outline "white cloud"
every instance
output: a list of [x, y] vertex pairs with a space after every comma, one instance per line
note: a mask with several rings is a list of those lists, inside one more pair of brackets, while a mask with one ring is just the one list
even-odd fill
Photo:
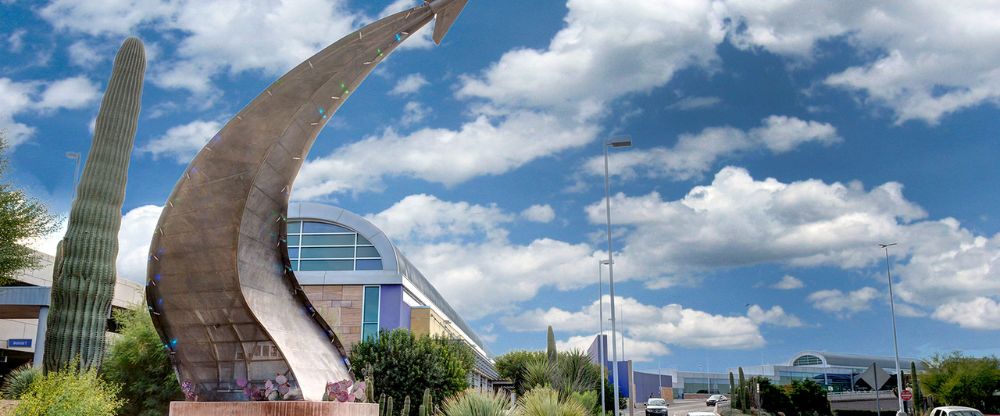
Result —
[[172, 127], [165, 133], [142, 146], [138, 150], [145, 153], [151, 153], [154, 159], [161, 157], [169, 157], [182, 164], [188, 163], [222, 127], [221, 123], [217, 121], [196, 120], [187, 124]]
[[123, 216], [119, 233], [119, 251], [117, 261], [117, 269], [118, 275], [136, 282], [144, 283], [146, 279], [146, 269], [151, 241], [163, 207], [152, 205], [146, 205], [132, 209]]
[[956, 324], [964, 328], [982, 330], [1000, 330], [1000, 303], [993, 299], [986, 297], [977, 297], [971, 300], [947, 303], [940, 306], [933, 313], [934, 318]]
[[35, 128], [15, 121], [13, 116], [30, 108], [32, 101], [31, 95], [36, 87], [30, 83], [20, 83], [7, 78], [0, 78], [0, 130], [5, 132], [8, 146], [12, 149], [29, 140], [35, 134]]
[[804, 60], [811, 59], [818, 42], [842, 37], [854, 47], [874, 58], [826, 78], [826, 85], [861, 92], [871, 102], [886, 106], [895, 112], [897, 122], [919, 119], [935, 124], [944, 115], [979, 104], [1000, 102], [1000, 74], [996, 69], [1000, 60], [1000, 50], [991, 46], [1000, 35], [1000, 8], [990, 1], [953, 2], [943, 3], [931, 0], [921, 0], [902, 3], [859, 2], [848, 7], [838, 3], [818, 3], [806, 1], [765, 2], [734, 0], [718, 3], [719, 18], [733, 18], [729, 32], [732, 43], [745, 49], [759, 48]]
[[802, 288], [806, 285], [799, 279], [793, 276], [789, 275], [784, 275], [780, 280], [771, 286], [772, 288], [782, 290], [789, 290]]
[[48, 84], [41, 93], [40, 99], [35, 105], [35, 107], [44, 111], [48, 111], [62, 108], [73, 109], [81, 108], [95, 101], [99, 96], [99, 90], [97, 85], [84, 76], [78, 76], [55, 81]]
[[[681, 134], [673, 147], [656, 147], [649, 149], [637, 149], [609, 154], [611, 174], [633, 176], [641, 172], [652, 177], [665, 177], [677, 180], [685, 180], [698, 177], [710, 169], [721, 159], [756, 150], [767, 149], [776, 154], [787, 152], [800, 145], [812, 142], [828, 145], [841, 141], [834, 127], [827, 123], [800, 120], [794, 117], [772, 115], [762, 120], [761, 126], [746, 131], [730, 127], [709, 127], [696, 134]], [[586, 168], [590, 173], [604, 175], [604, 157], [595, 157], [586, 162]]]
[[92, 46], [85, 41], [79, 40], [72, 43], [68, 48], [70, 62], [78, 66], [85, 68], [91, 68], [103, 60], [101, 54]]
[[500, 175], [537, 159], [568, 149], [582, 146], [597, 135], [596, 127], [583, 125], [574, 127], [561, 124], [551, 115], [536, 113], [522, 112], [506, 117], [494, 124], [494, 120], [486, 116], [480, 116], [456, 130], [425, 128], [403, 135], [391, 129], [386, 129], [376, 136], [371, 136], [337, 149], [328, 156], [307, 160], [296, 180], [294, 196], [300, 199], [311, 199], [338, 192], [372, 190], [381, 187], [383, 177], [401, 176], [414, 177], [451, 186], [481, 175]]
[[402, 126], [410, 126], [419, 123], [424, 120], [431, 111], [431, 110], [419, 102], [411, 101], [404, 104], [404, 113], [400, 121]]
[[870, 309], [872, 301], [881, 294], [877, 289], [870, 287], [866, 287], [846, 293], [835, 289], [818, 291], [811, 294], [807, 298], [817, 310], [833, 313], [844, 318], [849, 317], [858, 312]]
[[714, 96], [690, 96], [681, 98], [668, 106], [666, 107], [669, 109], [673, 109], [685, 111], [701, 109], [714, 107], [722, 102], [721, 98]]
[[402, 95], [415, 94], [423, 87], [430, 83], [419, 73], [414, 74], [410, 74], [400, 79], [389, 93], [393, 95]]
[[[622, 340], [624, 340], [625, 359], [637, 362], [650, 362], [656, 357], [664, 356], [671, 353], [669, 349], [663, 343], [656, 341], [643, 341], [632, 337], [624, 336], [619, 332], [615, 334], [618, 341], [618, 353], [622, 354]], [[586, 352], [595, 339], [597, 335], [596, 333], [592, 335], [584, 335], [572, 336], [564, 340], [557, 340], [556, 345], [558, 351], [568, 351], [577, 350]], [[608, 340], [607, 360], [612, 360], [611, 343], [612, 338], [610, 330], [604, 333]]]
[[804, 326], [801, 320], [795, 315], [786, 313], [781, 306], [776, 305], [766, 310], [756, 304], [750, 306], [748, 310], [747, 317], [758, 325], [765, 324], [792, 328]]
[[496, 207], [457, 202], [443, 201], [429, 195], [411, 195], [379, 213], [370, 214], [366, 217], [384, 231], [462, 315], [472, 319], [512, 309], [515, 303], [531, 299], [544, 287], [554, 287], [563, 290], [585, 287], [593, 283], [593, 268], [598, 256], [587, 244], [573, 244], [547, 238], [536, 239], [526, 244], [513, 244], [507, 238], [507, 230], [501, 227], [516, 217]]
[[[742, 349], [763, 346], [765, 342], [754, 319], [743, 316], [724, 316], [687, 308], [677, 304], [671, 304], [660, 306], [643, 304], [634, 298], [616, 297], [616, 307], [625, 320], [624, 334], [639, 341], [654, 342], [663, 345], [674, 345], [693, 348]], [[599, 302], [595, 300], [578, 311], [572, 312], [557, 308], [527, 310], [517, 315], [501, 318], [501, 323], [511, 331], [540, 331], [550, 325], [559, 331], [598, 333]], [[633, 316], [643, 316], [641, 324], [626, 320]], [[783, 310], [777, 307], [782, 319], [794, 318], [784, 314]], [[773, 308], [767, 318], [778, 319]], [[603, 300], [605, 305], [610, 305], [610, 297], [606, 295]], [[611, 307], [605, 306], [607, 318]]]
[[7, 40], [10, 45], [10, 51], [14, 53], [18, 53], [22, 50], [23, 46], [23, 38], [27, 31], [23, 29], [19, 29], [21, 30], [16, 30], [12, 33], [10, 35]]
[[548, 223], [555, 219], [555, 213], [552, 207], [547, 204], [536, 204], [527, 208], [520, 213], [521, 217], [529, 221], [544, 223]]

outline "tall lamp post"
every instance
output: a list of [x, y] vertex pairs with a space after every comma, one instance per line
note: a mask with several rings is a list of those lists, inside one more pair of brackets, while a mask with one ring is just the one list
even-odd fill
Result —
[[72, 185], [73, 189], [73, 196], [75, 200], [75, 196], [80, 167], [81, 155], [79, 152], [66, 152], [65, 157], [72, 160], [76, 160], [75, 165], [73, 181]]
[[899, 409], [896, 416], [906, 416], [902, 396], [903, 389], [902, 384], [902, 374], [900, 368], [896, 322], [894, 310], [894, 305], [892, 284], [891, 271], [888, 253], [888, 247], [897, 245], [897, 243], [880, 243], [879, 246], [884, 249], [887, 269], [887, 275], [890, 298], [890, 306], [892, 322], [894, 350], [895, 350], [895, 361], [897, 384], [897, 396]]
[[606, 366], [607, 362], [606, 357], [606, 344], [603, 332], [603, 324], [604, 320], [603, 315], [603, 265], [608, 264], [608, 260], [599, 260], [598, 263], [599, 303], [599, 313], [600, 329], [598, 341], [599, 341], [599, 351], [601, 374], [601, 388], [600, 393], [601, 399], [602, 411], [605, 411], [606, 407], [605, 389], [606, 371]]
[[[619, 148], [630, 147], [632, 142], [630, 137], [622, 137], [618, 138], [613, 138], [603, 143], [605, 175], [605, 196], [606, 208], [608, 257], [609, 277], [609, 290], [610, 300], [612, 332], [612, 355], [617, 358], [615, 298], [613, 273], [611, 216], [610, 205], [610, 184], [608, 164], [609, 156], [609, 148]], [[613, 365], [613, 369], [615, 380], [614, 387], [614, 401], [615, 415], [619, 415], [619, 390], [618, 388], [619, 380], [618, 362], [616, 358]]]

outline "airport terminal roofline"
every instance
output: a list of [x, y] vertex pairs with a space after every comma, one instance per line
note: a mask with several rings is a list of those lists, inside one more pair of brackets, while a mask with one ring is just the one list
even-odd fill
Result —
[[[450, 320], [457, 326], [472, 343], [484, 352], [487, 357], [492, 357], [486, 345], [436, 289], [402, 253], [383, 231], [366, 219], [341, 207], [311, 202], [290, 202], [288, 209], [288, 219], [293, 220], [315, 220], [338, 223], [356, 231], [371, 242], [383, 257], [383, 271], [391, 272], [402, 277], [421, 292]], [[299, 271], [296, 275], [303, 275], [303, 284], [310, 284], [308, 273]], [[335, 272], [311, 272], [319, 274], [343, 274], [351, 272], [333, 271]]]
[[[883, 368], [895, 368], [895, 359], [891, 357], [856, 354], [836, 353], [810, 350], [800, 352], [792, 357], [785, 365], [790, 366], [796, 366], [794, 363], [802, 357], [813, 356], [820, 359], [823, 365], [834, 367], [853, 367], [862, 368], [869, 367], [873, 363]], [[900, 366], [902, 370], [909, 370], [911, 362], [915, 363], [918, 369], [922, 369], [926, 368], [926, 363], [922, 360], [914, 358], [900, 357]]]

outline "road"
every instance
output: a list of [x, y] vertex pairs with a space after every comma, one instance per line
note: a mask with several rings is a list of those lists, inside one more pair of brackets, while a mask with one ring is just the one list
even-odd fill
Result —
[[697, 399], [693, 400], [676, 400], [668, 407], [669, 411], [669, 416], [686, 416], [688, 412], [693, 412], [697, 411], [710, 412], [714, 412], [714, 406], [710, 407], [705, 405], [705, 400], [701, 399]]

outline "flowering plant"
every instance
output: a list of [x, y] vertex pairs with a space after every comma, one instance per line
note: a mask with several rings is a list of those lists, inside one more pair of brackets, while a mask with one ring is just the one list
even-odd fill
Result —
[[327, 382], [326, 392], [324, 396], [324, 401], [352, 402], [365, 400], [366, 383], [362, 381], [358, 382], [353, 382], [350, 380], [343, 380], [336, 382]]

